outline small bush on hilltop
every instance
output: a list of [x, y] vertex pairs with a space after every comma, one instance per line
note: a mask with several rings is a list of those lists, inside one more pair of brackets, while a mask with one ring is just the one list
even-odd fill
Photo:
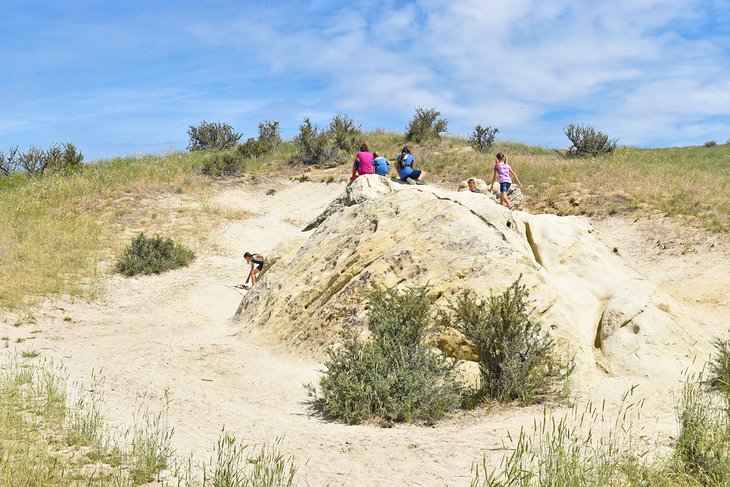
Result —
[[707, 141], [704, 143], [704, 147], [708, 147], [706, 148], [717, 146], [717, 142], [713, 140], [709, 140], [711, 141]]
[[336, 164], [336, 159], [337, 150], [334, 143], [332, 134], [328, 131], [319, 129], [316, 125], [314, 125], [307, 116], [299, 127], [299, 133], [295, 138], [294, 142], [299, 152], [295, 159], [295, 161], [308, 165], [314, 165], [325, 164], [332, 165]]
[[132, 242], [119, 259], [116, 266], [117, 271], [128, 277], [140, 274], [157, 274], [189, 265], [195, 258], [194, 252], [181, 245], [175, 243], [169, 238], [163, 238], [158, 235], [149, 238], [141, 232]]
[[259, 123], [258, 128], [259, 133], [258, 138], [258, 142], [264, 146], [266, 152], [272, 151], [282, 143], [278, 121], [265, 120]]
[[56, 144], [45, 150], [32, 145], [26, 152], [19, 152], [17, 146], [9, 150], [7, 156], [0, 150], [0, 173], [7, 175], [14, 172], [24, 171], [29, 174], [34, 175], [43, 174], [47, 172], [67, 172], [78, 169], [82, 166], [83, 156], [72, 143], [65, 143], [60, 145]]
[[230, 149], [235, 147], [243, 134], [236, 133], [231, 126], [226, 123], [217, 122], [211, 123], [203, 121], [197, 126], [190, 126], [188, 130], [189, 140], [188, 151], [209, 151]]
[[345, 114], [337, 113], [329, 123], [328, 130], [332, 135], [334, 139], [334, 145], [339, 149], [349, 153], [357, 150], [360, 146], [362, 137], [361, 124], [357, 123], [354, 119]]
[[498, 134], [499, 129], [488, 126], [484, 128], [479, 125], [477, 125], [469, 138], [469, 142], [475, 151], [484, 153], [488, 152], [494, 142], [497, 132]]
[[370, 419], [392, 422], [435, 421], [461, 403], [461, 391], [455, 373], [455, 361], [445, 357], [423, 342], [432, 326], [432, 299], [424, 287], [403, 290], [378, 290], [370, 296], [369, 326], [373, 340], [365, 341], [352, 333], [346, 333], [342, 344], [329, 348], [325, 371], [320, 381], [321, 396], [309, 385], [313, 408], [324, 414], [351, 423], [357, 423]]
[[7, 155], [0, 149], [0, 175], [7, 176], [16, 171], [18, 166], [18, 147], [16, 146], [9, 149]]
[[617, 139], [611, 139], [605, 134], [588, 125], [578, 124], [570, 124], [564, 128], [564, 132], [572, 144], [565, 154], [568, 157], [596, 157], [613, 152], [617, 146]]
[[439, 118], [440, 112], [433, 108], [427, 110], [421, 107], [417, 107], [414, 116], [406, 127], [406, 132], [405, 137], [407, 141], [418, 143], [422, 143], [428, 140], [436, 138], [441, 138], [443, 133], [447, 130], [447, 122], [444, 118]]
[[478, 301], [470, 291], [463, 292], [450, 307], [449, 312], [442, 317], [444, 325], [453, 327], [464, 335], [473, 345], [474, 352], [479, 356], [480, 382], [478, 397], [486, 397], [505, 402], [518, 399], [527, 404], [539, 397], [552, 392], [559, 381], [566, 379], [573, 369], [572, 361], [564, 365], [557, 359], [553, 341], [541, 333], [540, 324], [529, 317], [529, 293], [519, 279], [500, 295], [491, 295], [487, 301]]

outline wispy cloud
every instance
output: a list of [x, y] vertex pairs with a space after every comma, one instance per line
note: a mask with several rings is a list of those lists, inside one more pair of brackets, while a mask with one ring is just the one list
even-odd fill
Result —
[[698, 144], [710, 139], [726, 140], [730, 118], [730, 0], [654, 0], [601, 2], [516, 0], [511, 2], [464, 0], [459, 2], [368, 0], [347, 3], [322, 0], [314, 2], [222, 2], [202, 10], [192, 2], [151, 1], [139, 9], [123, 5], [107, 7], [84, 3], [64, 11], [48, 3], [49, 16], [34, 14], [44, 8], [11, 10], [4, 30], [0, 27], [0, 48], [10, 72], [0, 80], [0, 146], [31, 141], [42, 146], [43, 138], [75, 133], [94, 139], [99, 155], [111, 155], [101, 147], [116, 137], [107, 127], [132, 126], [140, 144], [179, 144], [184, 149], [186, 126], [204, 119], [226, 121], [251, 135], [260, 119], [278, 119], [290, 137], [305, 114], [322, 123], [341, 109], [370, 127], [402, 130], [416, 106], [437, 107], [449, 120], [450, 132], [466, 134], [477, 123], [499, 126], [501, 136], [553, 146], [565, 145], [562, 127], [571, 122], [590, 122], [628, 145]]

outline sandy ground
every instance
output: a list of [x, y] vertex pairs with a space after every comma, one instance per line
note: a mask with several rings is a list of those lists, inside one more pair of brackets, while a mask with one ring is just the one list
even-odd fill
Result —
[[[323, 420], [309, 413], [303, 384], [317, 380], [320, 363], [257, 344], [253, 336], [239, 334], [240, 326], [230, 321], [244, 292], [231, 287], [245, 279], [242, 255], [247, 250], [266, 254], [283, 242], [303, 237], [300, 229], [342, 191], [343, 185], [280, 181], [275, 195], [266, 195], [269, 185], [233, 185], [221, 190], [214, 198], [216, 204], [253, 212], [256, 216], [211, 229], [211, 251], [202, 253], [191, 267], [157, 276], [137, 278], [110, 277], [106, 296], [98, 302], [54, 300], [34, 312], [36, 323], [14, 328], [14, 316], [0, 314], [0, 336], [10, 336], [10, 351], [38, 350], [41, 356], [64, 362], [71, 381], [90, 382], [92, 370], [101, 370], [109, 419], [113, 425], [128, 425], [139, 403], [159, 407], [167, 390], [171, 399], [168, 418], [175, 431], [172, 444], [182, 458], [191, 453], [200, 460], [208, 460], [222, 429], [250, 443], [261, 444], [283, 436], [282, 451], [298, 459], [301, 485], [389, 486], [394, 485], [469, 486], [471, 466], [486, 454], [492, 465], [504, 454], [508, 431], [515, 437], [521, 427], [532, 428], [533, 420], [543, 416], [543, 406], [486, 408], [459, 413], [433, 427], [404, 425], [384, 429], [373, 425], [348, 426]], [[726, 236], [709, 236], [674, 221], [656, 218], [635, 221], [620, 217], [593, 222], [610, 245], [614, 245], [652, 282], [688, 306], [698, 321], [702, 333], [726, 334], [730, 324], [730, 248]], [[600, 377], [576, 390], [578, 403], [606, 401], [613, 406], [634, 383], [639, 385], [633, 397], [644, 398], [645, 433], [656, 434], [664, 444], [676, 433], [674, 405], [680, 377], [650, 382], [637, 378]]]

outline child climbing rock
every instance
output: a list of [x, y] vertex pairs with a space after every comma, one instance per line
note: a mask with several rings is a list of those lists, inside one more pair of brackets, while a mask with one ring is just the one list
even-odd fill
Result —
[[500, 204], [507, 207], [512, 210], [513, 206], [507, 195], [507, 194], [512, 183], [512, 177], [514, 177], [521, 190], [522, 185], [517, 175], [507, 161], [507, 157], [501, 152], [496, 155], [496, 158], [491, 186], [493, 186], [496, 180], [499, 179], [500, 189]]

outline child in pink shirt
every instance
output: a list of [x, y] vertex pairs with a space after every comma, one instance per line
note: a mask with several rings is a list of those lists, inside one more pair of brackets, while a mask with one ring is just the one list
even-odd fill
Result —
[[496, 159], [493, 173], [492, 186], [493, 186], [498, 177], [500, 185], [500, 204], [507, 207], [511, 210], [513, 206], [508, 197], [507, 194], [512, 183], [511, 175], [514, 177], [521, 190], [522, 185], [518, 177], [509, 164], [508, 164], [506, 156], [501, 152], [496, 155]]
[[373, 163], [374, 156], [369, 150], [367, 144], [363, 143], [360, 147], [360, 150], [357, 154], [354, 160], [352, 174], [350, 181], [352, 181], [358, 177], [358, 175], [369, 174], [374, 174]]

